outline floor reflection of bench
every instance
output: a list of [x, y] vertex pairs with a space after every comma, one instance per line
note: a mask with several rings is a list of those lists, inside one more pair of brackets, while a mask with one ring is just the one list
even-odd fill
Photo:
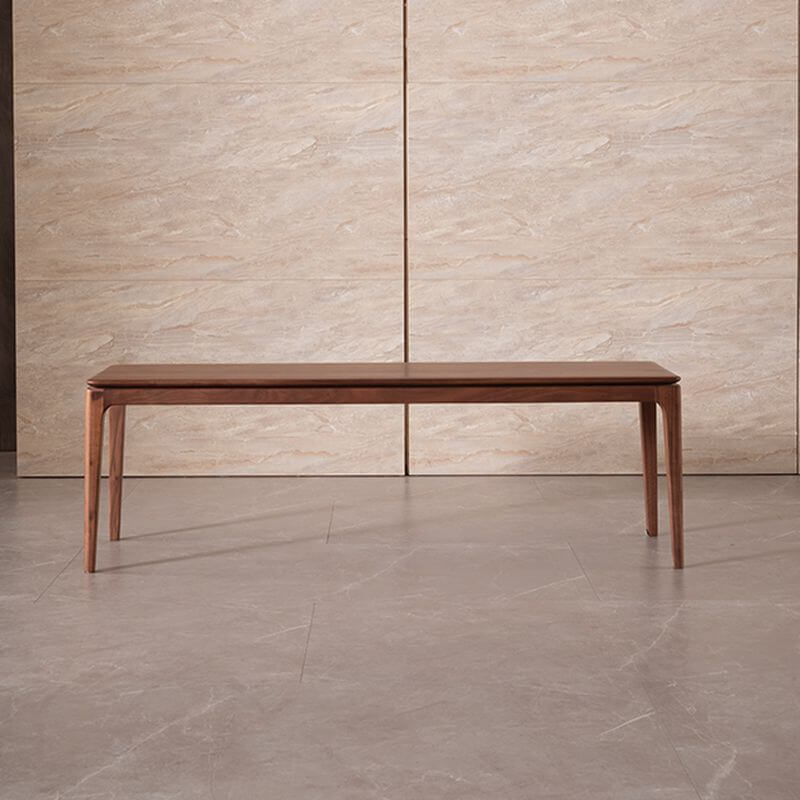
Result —
[[506, 363], [448, 363], [252, 364], [167, 364], [111, 366], [89, 380], [86, 392], [84, 557], [85, 571], [95, 572], [103, 419], [108, 410], [110, 453], [109, 463], [110, 539], [120, 539], [125, 409], [127, 405], [255, 405], [464, 403], [559, 403], [636, 402], [639, 406], [645, 492], [646, 530], [650, 536], [658, 535], [656, 405], [660, 405], [663, 413], [674, 567], [683, 567], [683, 543], [681, 409], [679, 377], [652, 362], [510, 362]]

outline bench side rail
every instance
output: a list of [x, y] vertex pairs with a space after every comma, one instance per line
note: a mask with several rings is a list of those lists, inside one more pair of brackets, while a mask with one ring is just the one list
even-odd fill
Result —
[[508, 386], [372, 387], [292, 387], [268, 388], [228, 387], [165, 388], [135, 387], [101, 389], [105, 407], [120, 405], [285, 405], [330, 404], [495, 403], [644, 402], [656, 400], [658, 387], [654, 385], [571, 385], [567, 386]]

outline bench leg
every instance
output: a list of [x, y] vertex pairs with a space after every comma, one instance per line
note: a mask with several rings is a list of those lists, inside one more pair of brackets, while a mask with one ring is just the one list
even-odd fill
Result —
[[88, 388], [86, 392], [85, 409], [85, 453], [84, 476], [84, 570], [90, 573], [95, 571], [100, 480], [102, 453], [102, 443], [104, 404], [104, 399], [102, 390]]
[[659, 388], [659, 404], [662, 408], [664, 429], [666, 470], [667, 474], [672, 540], [673, 563], [675, 568], [682, 568], [684, 564], [683, 543], [683, 502], [682, 479], [682, 432], [681, 409], [681, 392], [679, 384]]
[[120, 539], [121, 506], [122, 496], [125, 425], [125, 406], [111, 406], [108, 411], [109, 419], [109, 539], [115, 541]]
[[640, 416], [640, 427], [643, 468], [646, 521], [646, 531], [649, 536], [658, 536], [658, 490], [656, 402], [641, 402], [639, 406]]

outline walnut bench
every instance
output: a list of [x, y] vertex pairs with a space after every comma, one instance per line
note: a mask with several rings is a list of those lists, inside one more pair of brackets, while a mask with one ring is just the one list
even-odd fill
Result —
[[115, 365], [88, 379], [86, 394], [85, 465], [84, 566], [87, 573], [95, 571], [104, 412], [109, 411], [109, 444], [110, 539], [119, 540], [122, 488], [125, 411], [127, 405], [249, 405], [467, 403], [558, 403], [633, 402], [639, 405], [647, 534], [658, 535], [656, 405], [663, 411], [672, 542], [673, 566], [683, 567], [683, 526], [680, 378], [654, 362], [616, 362], [405, 363], [235, 364], [191, 364]]

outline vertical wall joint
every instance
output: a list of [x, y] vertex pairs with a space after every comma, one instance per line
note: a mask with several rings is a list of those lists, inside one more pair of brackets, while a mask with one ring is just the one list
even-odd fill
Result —
[[[407, 0], [403, 0], [402, 7], [402, 149], [403, 171], [403, 359], [405, 363], [409, 363], [409, 263], [408, 240], [408, 116], [407, 93], [408, 75], [407, 42], [408, 29], [407, 20]], [[404, 407], [404, 474], [409, 475], [409, 408], [407, 403]]]

